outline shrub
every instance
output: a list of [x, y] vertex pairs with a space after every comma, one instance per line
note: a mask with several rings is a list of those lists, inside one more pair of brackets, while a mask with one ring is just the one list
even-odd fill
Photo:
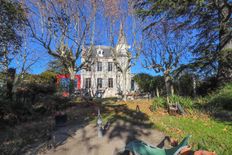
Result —
[[193, 103], [192, 99], [188, 97], [185, 97], [174, 95], [169, 97], [170, 103], [174, 103], [172, 104], [177, 103], [178, 103], [182, 106], [186, 108], [192, 108], [193, 107]]
[[46, 94], [51, 94], [55, 93], [56, 89], [54, 84], [50, 84], [44, 83], [45, 84], [35, 83], [29, 83], [24, 86], [26, 87], [32, 91], [37, 94], [41, 93]]
[[201, 96], [206, 96], [207, 94], [212, 92], [216, 90], [217, 88], [218, 90], [218, 81], [217, 77], [210, 77], [206, 79], [205, 80], [200, 82], [197, 87], [197, 94]]
[[56, 74], [52, 72], [47, 71], [45, 72], [44, 72], [38, 75], [32, 74], [26, 74], [24, 78], [24, 82], [25, 81], [29, 83], [37, 83], [46, 84], [55, 83], [56, 75]]
[[55, 80], [56, 78], [56, 74], [53, 72], [47, 71], [40, 74], [40, 76], [41, 80], [47, 82], [51, 82]]
[[166, 103], [166, 99], [162, 97], [156, 97], [153, 101], [151, 106], [152, 110], [153, 111], [157, 110], [155, 109], [162, 107], [160, 108], [165, 108], [167, 104]]
[[207, 107], [208, 105], [208, 107], [221, 108], [229, 110], [232, 110], [232, 83], [228, 83], [230, 84], [227, 84], [223, 87], [217, 91], [211, 94], [207, 97], [208, 99]]
[[[171, 96], [169, 98], [170, 103], [175, 104], [175, 103], [179, 103], [182, 106], [186, 108], [191, 108], [189, 109], [193, 108], [193, 105], [194, 103], [192, 99], [188, 97], [184, 97], [175, 95]], [[152, 107], [151, 105], [152, 110], [155, 110], [160, 107], [162, 108], [166, 108], [167, 106], [166, 98], [162, 97], [158, 97], [154, 99], [152, 103]]]

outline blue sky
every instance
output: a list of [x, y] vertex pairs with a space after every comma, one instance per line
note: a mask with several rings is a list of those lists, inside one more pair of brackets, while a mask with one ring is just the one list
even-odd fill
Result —
[[[53, 59], [49, 54], [47, 54], [46, 50], [33, 39], [28, 39], [27, 41], [26, 39], [27, 45], [29, 50], [33, 51], [33, 54], [30, 55], [31, 58], [35, 57], [39, 57], [40, 58], [38, 62], [32, 66], [30, 71], [29, 72], [33, 74], [39, 74], [45, 71], [46, 71], [47, 67], [49, 61]], [[110, 45], [109, 39], [107, 33], [108, 33], [107, 28], [107, 23], [103, 17], [104, 16], [100, 13], [99, 13], [96, 18], [96, 25], [95, 40], [95, 44], [98, 45]], [[147, 73], [153, 75], [157, 75], [157, 73], [152, 70], [150, 70], [143, 68], [142, 63], [144, 59], [144, 58], [141, 54], [140, 56], [133, 67], [131, 68], [131, 72], [134, 73]], [[133, 38], [131, 27], [133, 22], [131, 17], [129, 17], [125, 20], [124, 27], [124, 31], [126, 35], [128, 44], [132, 45], [134, 37]], [[136, 27], [138, 28], [136, 35], [136, 39], [140, 41], [142, 41], [138, 39], [141, 38], [141, 31], [142, 29], [138, 27], [142, 27], [141, 23], [138, 22]], [[115, 34], [114, 38], [115, 42], [116, 43], [118, 39], [117, 36], [119, 29], [120, 22], [115, 23]], [[16, 61], [12, 61], [12, 66], [17, 68], [18, 63], [17, 65]], [[78, 66], [80, 63], [80, 59], [78, 59], [77, 64]], [[130, 51], [134, 52], [133, 47]], [[189, 61], [189, 59], [186, 59], [185, 62]], [[24, 49], [25, 45], [23, 45]]]
[[[54, 58], [48, 54], [44, 48], [35, 41], [29, 41], [29, 46], [30, 50], [34, 51], [34, 54], [30, 56], [33, 57], [34, 55], [35, 54], [40, 57], [38, 62], [32, 66], [29, 72], [33, 74], [39, 74], [43, 72], [47, 69], [49, 61], [50, 61]], [[143, 67], [142, 64], [144, 58], [142, 54], [141, 53], [139, 57], [136, 61], [134, 66], [132, 66], [131, 71], [133, 73], [147, 73], [151, 75], [157, 75], [161, 73], [157, 73], [151, 69], [152, 70], [149, 70]], [[97, 34], [98, 35], [98, 39], [94, 42], [96, 42], [96, 45], [110, 45], [109, 41], [108, 41], [106, 33], [108, 33], [103, 29], [105, 28], [104, 24], [99, 24], [98, 26], [102, 28]], [[131, 37], [131, 32], [129, 32], [129, 30], [125, 28], [124, 30], [127, 38], [128, 44], [131, 45], [132, 38]], [[17, 65], [13, 60], [12, 65], [12, 66], [17, 68]], [[78, 59], [77, 64], [78, 66], [80, 63], [80, 59]], [[115, 38], [116, 42], [117, 40], [117, 35]]]

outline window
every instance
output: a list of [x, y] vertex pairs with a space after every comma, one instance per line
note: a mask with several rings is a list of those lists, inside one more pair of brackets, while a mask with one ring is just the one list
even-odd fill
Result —
[[102, 71], [102, 62], [97, 62], [97, 71]]
[[108, 71], [112, 71], [113, 63], [112, 62], [108, 62]]
[[103, 53], [104, 53], [102, 49], [98, 49], [97, 54], [99, 55], [97, 56], [103, 57]]
[[113, 78], [109, 78], [108, 81], [108, 86], [109, 88], [113, 88]]
[[85, 81], [85, 88], [90, 88], [91, 86], [91, 78], [86, 78]]
[[117, 66], [116, 65], [117, 71], [117, 72], [121, 72], [120, 68]]
[[86, 69], [86, 71], [91, 71], [91, 66], [87, 66]]
[[97, 78], [97, 88], [102, 88], [102, 78]]

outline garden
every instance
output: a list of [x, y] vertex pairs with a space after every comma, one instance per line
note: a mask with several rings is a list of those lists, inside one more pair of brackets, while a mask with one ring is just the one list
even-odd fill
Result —
[[0, 0], [0, 154], [7, 155], [115, 155], [123, 154], [160, 155], [232, 155], [232, 0], [214, 1], [208, 0], [180, 0], [176, 1], [170, 0], [39, 0]]

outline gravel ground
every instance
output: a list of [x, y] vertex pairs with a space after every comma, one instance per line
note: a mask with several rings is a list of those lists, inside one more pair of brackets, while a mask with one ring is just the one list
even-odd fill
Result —
[[57, 130], [53, 133], [53, 140], [55, 143], [55, 148], [53, 149], [38, 153], [41, 155], [110, 155], [117, 154], [118, 151], [122, 150], [125, 145], [130, 141], [134, 139], [139, 139], [149, 143], [155, 145], [155, 146], [161, 143], [165, 136], [163, 133], [154, 129], [139, 125], [134, 125], [130, 123], [120, 120], [115, 122], [111, 124], [109, 128], [102, 138], [99, 138], [97, 134], [97, 128], [95, 124], [91, 124], [84, 126], [72, 126], [62, 127]]

